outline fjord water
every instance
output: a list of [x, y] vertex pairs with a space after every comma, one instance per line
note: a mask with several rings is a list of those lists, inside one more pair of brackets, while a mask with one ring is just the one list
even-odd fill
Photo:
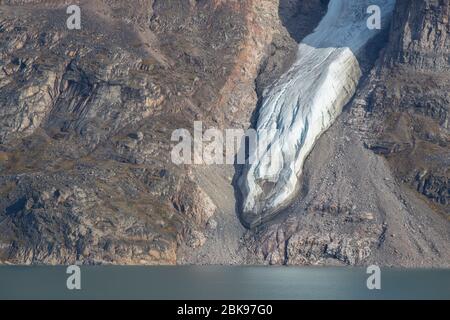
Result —
[[67, 275], [65, 267], [36, 266], [32, 267], [2, 266], [0, 270], [0, 299], [174, 299], [178, 300], [211, 299], [339, 299], [450, 299], [450, 269], [443, 270], [435, 269], [381, 269], [381, 290], [369, 290], [365, 284], [369, 276], [364, 268], [278, 267], [250, 267], [204, 266], [148, 267], [103, 266], [81, 267], [81, 290], [69, 291], [66, 286]]

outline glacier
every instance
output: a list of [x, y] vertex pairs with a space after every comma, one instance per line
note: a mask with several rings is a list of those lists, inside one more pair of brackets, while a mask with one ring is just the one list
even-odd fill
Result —
[[255, 129], [257, 136], [258, 144], [268, 147], [251, 150], [250, 158], [255, 160], [246, 165], [238, 182], [242, 194], [241, 205], [241, 220], [249, 227], [255, 226], [271, 217], [288, 204], [296, 194], [304, 162], [320, 136], [331, 126], [355, 93], [362, 72], [357, 58], [369, 41], [382, 30], [369, 28], [367, 22], [371, 14], [368, 8], [375, 5], [380, 9], [381, 19], [383, 27], [389, 21], [395, 6], [395, 0], [330, 0], [327, 12], [315, 30], [299, 44], [296, 58], [291, 68], [270, 87], [264, 91]]

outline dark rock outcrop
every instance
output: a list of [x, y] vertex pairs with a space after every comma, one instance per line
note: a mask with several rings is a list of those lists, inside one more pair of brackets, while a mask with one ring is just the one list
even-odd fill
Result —
[[384, 149], [388, 160], [397, 176], [441, 206], [441, 210], [450, 215], [447, 205], [449, 198], [447, 183], [449, 176], [449, 158], [450, 134], [448, 120], [450, 109], [450, 95], [448, 89], [450, 85], [450, 26], [449, 21], [450, 1], [399, 1], [393, 21], [389, 42], [376, 68], [362, 91], [367, 91], [365, 99], [369, 102], [366, 108], [374, 119], [369, 144], [375, 148], [379, 146], [393, 146]]

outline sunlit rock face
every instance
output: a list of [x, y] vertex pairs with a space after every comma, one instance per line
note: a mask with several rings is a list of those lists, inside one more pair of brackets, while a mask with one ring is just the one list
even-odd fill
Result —
[[239, 182], [242, 194], [241, 215], [242, 221], [249, 227], [253, 227], [270, 218], [290, 202], [296, 193], [304, 162], [319, 137], [330, 127], [354, 94], [362, 74], [357, 57], [368, 42], [382, 30], [368, 28], [367, 21], [371, 15], [368, 11], [369, 6], [377, 5], [380, 9], [382, 28], [386, 28], [395, 5], [395, 0], [331, 0], [326, 14], [316, 29], [299, 44], [296, 60], [290, 69], [276, 82], [264, 92], [256, 126], [259, 145], [269, 146], [252, 152], [255, 160], [245, 168]]

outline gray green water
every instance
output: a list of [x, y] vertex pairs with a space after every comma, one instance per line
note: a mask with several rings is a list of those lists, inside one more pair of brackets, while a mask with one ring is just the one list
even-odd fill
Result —
[[0, 299], [174, 299], [205, 299], [209, 300], [222, 299], [337, 299], [450, 299], [450, 269], [443, 270], [429, 269], [381, 269], [381, 290], [369, 290], [366, 285], [367, 276], [365, 268], [309, 268], [287, 267], [227, 267], [223, 266], [131, 267], [108, 266], [104, 267], [81, 267], [81, 291], [71, 291], [66, 288], [66, 267], [25, 267], [3, 266], [0, 269]]

